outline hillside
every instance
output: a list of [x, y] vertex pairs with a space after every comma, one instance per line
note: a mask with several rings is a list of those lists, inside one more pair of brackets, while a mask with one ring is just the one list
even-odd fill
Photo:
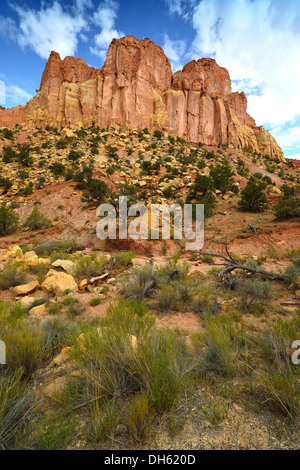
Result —
[[[0, 192], [0, 339], [6, 343], [8, 364], [1, 367], [0, 408], [5, 419], [0, 418], [0, 447], [31, 449], [234, 449], [295, 449], [299, 444], [299, 365], [292, 364], [293, 343], [299, 336], [300, 289], [299, 236], [299, 165], [295, 162], [224, 145], [192, 144], [174, 134], [167, 136], [157, 130], [100, 128], [96, 125], [59, 129], [48, 125], [29, 130], [28, 123], [0, 131], [1, 167]], [[102, 201], [117, 205], [119, 195], [127, 195], [130, 203], [204, 203], [206, 213], [204, 254], [185, 251], [185, 240], [98, 240], [96, 208]], [[225, 276], [217, 254], [227, 254], [235, 261], [262, 274], [237, 269]], [[243, 190], [252, 185], [261, 188], [255, 212], [242, 205]], [[275, 218], [279, 207], [284, 218]], [[246, 198], [247, 204], [252, 196], [251, 190]], [[6, 433], [7, 419], [11, 431]]]

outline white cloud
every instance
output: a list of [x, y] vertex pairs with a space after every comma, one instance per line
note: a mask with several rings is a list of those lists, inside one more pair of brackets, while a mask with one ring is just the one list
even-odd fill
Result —
[[166, 0], [166, 2], [168, 5], [171, 14], [172, 12], [172, 14], [176, 13], [180, 15], [183, 13], [183, 1], [181, 0]]
[[300, 148], [300, 126], [295, 126], [290, 128], [288, 132], [287, 133], [287, 128], [278, 126], [278, 127], [272, 129], [272, 133], [276, 138], [281, 146], [285, 147], [287, 149], [292, 149], [299, 145]]
[[190, 18], [193, 12], [194, 7], [197, 5], [197, 0], [164, 0], [167, 5], [171, 14], [177, 14], [181, 16], [186, 20]]
[[15, 21], [13, 19], [4, 17], [0, 15], [0, 35], [4, 38], [8, 40], [15, 41], [17, 37], [18, 31]]
[[173, 73], [177, 71], [177, 70], [181, 70], [185, 64], [182, 61], [184, 54], [186, 50], [186, 41], [182, 40], [171, 40], [167, 34], [165, 34], [164, 39], [164, 43], [163, 48], [166, 55], [170, 60], [171, 62]]
[[[292, 0], [202, 0], [195, 10], [192, 21], [196, 34], [190, 53], [190, 58], [209, 56], [214, 57], [218, 63], [228, 69], [232, 79], [239, 81], [246, 79], [248, 84], [248, 109], [259, 125], [265, 123], [270, 124], [281, 124], [294, 119], [299, 114], [300, 104], [300, 69], [299, 65], [300, 49], [300, 2]], [[260, 93], [256, 93], [259, 87]]]
[[77, 10], [78, 10], [82, 12], [86, 9], [84, 8], [93, 8], [93, 4], [92, 0], [76, 0], [76, 6]]
[[[40, 10], [27, 9], [16, 5], [13, 7], [18, 14], [20, 22], [19, 28], [14, 30], [14, 34], [16, 35], [16, 39], [20, 46], [24, 47], [28, 46], [43, 59], [47, 59], [52, 49], [60, 53], [63, 58], [68, 55], [74, 55], [78, 44], [78, 35], [89, 28], [87, 22], [82, 16], [82, 8], [92, 3], [88, 0], [77, 0], [78, 12], [74, 13], [74, 11], [64, 9], [57, 0], [48, 6], [43, 2]], [[6, 24], [6, 30], [13, 30], [12, 25]]]
[[7, 85], [6, 88], [6, 98], [11, 104], [12, 102], [12, 106], [16, 106], [20, 104], [24, 105], [31, 99], [33, 95], [28, 92], [20, 87], [16, 85]]
[[95, 55], [97, 55], [103, 59], [105, 59], [108, 47], [113, 38], [119, 38], [125, 35], [122, 31], [118, 31], [115, 27], [115, 22], [117, 18], [117, 14], [119, 6], [118, 2], [114, 0], [104, 0], [98, 7], [98, 9], [94, 12], [93, 19], [94, 23], [101, 28], [101, 32], [94, 36], [95, 46], [90, 48], [90, 52]]

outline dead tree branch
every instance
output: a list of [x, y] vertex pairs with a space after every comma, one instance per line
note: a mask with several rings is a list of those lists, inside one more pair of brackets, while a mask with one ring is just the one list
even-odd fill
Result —
[[285, 280], [285, 276], [282, 274], [272, 272], [263, 270], [263, 269], [251, 267], [243, 264], [234, 259], [229, 252], [228, 247], [226, 242], [226, 252], [227, 256], [217, 253], [213, 253], [206, 245], [206, 248], [210, 251], [206, 252], [200, 252], [199, 255], [203, 256], [207, 255], [215, 258], [219, 258], [224, 260], [224, 262], [218, 263], [211, 263], [211, 265], [216, 266], [223, 266], [226, 268], [217, 275], [222, 278], [226, 275], [238, 269], [254, 275], [259, 275], [266, 278], [273, 280]]

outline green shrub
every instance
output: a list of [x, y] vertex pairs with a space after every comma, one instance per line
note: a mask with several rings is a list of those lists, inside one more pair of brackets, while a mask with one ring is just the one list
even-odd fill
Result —
[[26, 385], [21, 381], [22, 377], [22, 370], [17, 370], [13, 373], [9, 373], [8, 371], [1, 370], [0, 381], [0, 449], [3, 450], [11, 448], [28, 419], [35, 406], [34, 396]]
[[104, 259], [98, 260], [96, 255], [98, 254], [94, 253], [89, 256], [85, 256], [80, 258], [76, 263], [74, 269], [74, 276], [79, 280], [86, 279], [84, 278], [90, 279], [94, 277], [100, 276], [102, 273], [105, 261]]
[[132, 261], [136, 256], [134, 252], [130, 251], [122, 251], [117, 255], [115, 256], [114, 261], [115, 266], [118, 267], [124, 266], [127, 267]]
[[58, 140], [56, 143], [56, 148], [59, 149], [64, 149], [69, 145], [63, 140]]
[[99, 204], [109, 195], [110, 191], [110, 190], [107, 184], [103, 181], [96, 179], [91, 178], [88, 182], [88, 186], [86, 191], [83, 194], [82, 198], [83, 202], [94, 203]]
[[300, 275], [300, 268], [296, 265], [294, 264], [290, 264], [285, 270], [285, 275], [287, 280], [290, 284], [295, 282], [296, 280]]
[[130, 437], [137, 441], [144, 439], [148, 437], [153, 419], [153, 413], [150, 408], [149, 399], [145, 392], [142, 392], [135, 395], [131, 402], [128, 410], [123, 420], [123, 421], [127, 428], [128, 433]]
[[236, 327], [231, 317], [225, 315], [209, 317], [207, 323], [207, 327], [205, 331], [205, 338], [208, 348], [208, 349], [204, 354], [204, 366], [210, 371], [212, 371], [229, 376], [229, 377], [238, 372], [237, 366], [238, 354], [241, 348], [242, 338], [240, 331]]
[[49, 166], [49, 170], [56, 176], [58, 177], [64, 175], [65, 171], [65, 166], [63, 163], [59, 162], [55, 162]]
[[2, 133], [3, 137], [9, 140], [13, 140], [14, 138], [14, 134], [12, 130], [7, 128], [3, 128], [5, 129], [2, 129]]
[[94, 307], [99, 305], [100, 303], [101, 305], [102, 300], [99, 298], [94, 298], [96, 299], [92, 299], [89, 304], [90, 304], [90, 306]]
[[259, 212], [263, 210], [265, 205], [267, 201], [267, 196], [263, 193], [263, 189], [265, 189], [266, 185], [260, 181], [256, 180], [248, 182], [246, 187], [241, 191], [241, 198], [239, 203], [244, 210], [252, 212]]
[[5, 290], [20, 285], [25, 284], [27, 276], [25, 272], [20, 270], [20, 264], [18, 263], [9, 263], [0, 274], [0, 290]]
[[40, 212], [36, 205], [32, 212], [25, 222], [25, 226], [30, 228], [32, 230], [39, 230], [44, 228], [48, 228], [51, 224], [51, 223], [50, 219], [49, 219], [42, 214]]
[[276, 218], [283, 218], [296, 217], [300, 215], [300, 199], [296, 196], [294, 188], [284, 184], [281, 188], [282, 193], [282, 197], [280, 199], [278, 203], [274, 208], [274, 214]]
[[72, 162], [74, 162], [72, 163], [79, 161], [81, 157], [81, 153], [77, 151], [73, 150], [71, 150], [68, 155], [68, 159]]
[[144, 297], [149, 296], [153, 290], [157, 287], [158, 282], [158, 278], [157, 273], [154, 272], [151, 262], [142, 267], [137, 267], [133, 269], [129, 276], [125, 278], [123, 284], [122, 282], [121, 290], [125, 298], [128, 299], [142, 301]]
[[213, 167], [212, 165], [210, 168], [210, 176], [212, 180], [214, 188], [221, 191], [224, 194], [229, 190], [232, 188], [233, 180], [232, 182], [232, 177], [234, 174], [233, 170], [228, 161], [225, 161], [221, 164], [219, 164]]
[[5, 178], [0, 176], [0, 187], [2, 187], [6, 190], [8, 190], [12, 187], [13, 183], [9, 178]]
[[0, 207], [0, 236], [2, 236], [9, 235], [13, 233], [18, 229], [19, 221], [19, 216], [5, 204]]
[[270, 300], [271, 296], [272, 288], [271, 284], [267, 281], [262, 282], [258, 280], [248, 280], [240, 287], [241, 297], [241, 305], [244, 310], [250, 311], [254, 309], [259, 301], [262, 306]]

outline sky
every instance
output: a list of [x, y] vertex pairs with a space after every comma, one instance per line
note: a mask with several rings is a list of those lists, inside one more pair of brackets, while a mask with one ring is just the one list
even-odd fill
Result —
[[0, 0], [0, 104], [7, 108], [26, 103], [34, 95], [39, 87], [42, 74], [51, 50], [59, 52], [62, 58], [73, 55], [83, 58], [91, 67], [102, 68], [111, 39], [131, 34], [140, 39], [148, 37], [161, 46], [171, 61], [173, 72], [182, 68], [187, 62], [204, 57], [213, 57], [219, 65], [227, 68], [231, 77], [233, 91], [245, 92], [248, 99], [248, 112], [256, 121], [257, 125], [262, 125], [273, 134], [287, 157], [300, 159], [300, 0], [4, 0]]

